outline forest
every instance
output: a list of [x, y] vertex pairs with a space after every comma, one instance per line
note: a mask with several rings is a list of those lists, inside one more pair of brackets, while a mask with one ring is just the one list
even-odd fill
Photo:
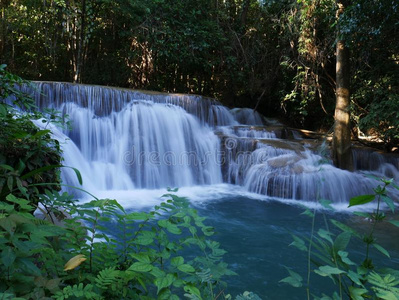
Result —
[[[8, 65], [9, 70], [26, 79], [76, 82], [178, 93], [191, 93], [213, 97], [230, 107], [250, 107], [267, 116], [279, 117], [294, 126], [317, 130], [329, 131], [334, 122], [336, 75], [336, 47], [338, 39], [343, 41], [348, 50], [350, 90], [350, 107], [353, 138], [361, 134], [373, 136], [384, 142], [385, 150], [392, 151], [399, 140], [399, 104], [398, 91], [399, 79], [398, 2], [391, 0], [367, 0], [345, 1], [323, 0], [186, 0], [122, 1], [94, 0], [71, 1], [63, 0], [45, 1], [32, 0], [14, 1], [8, 0], [1, 2], [0, 62]], [[346, 8], [337, 16], [337, 2]]]
[[298, 299], [335, 300], [399, 300], [399, 216], [396, 212], [399, 204], [399, 1], [391, 0], [2, 0], [0, 26], [0, 300], [95, 299], [223, 300]]

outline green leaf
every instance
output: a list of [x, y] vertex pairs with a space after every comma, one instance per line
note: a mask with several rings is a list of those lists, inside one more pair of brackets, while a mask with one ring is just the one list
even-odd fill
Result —
[[300, 238], [294, 235], [292, 235], [292, 236], [294, 240], [294, 242], [293, 242], [288, 246], [294, 246], [300, 250], [305, 251], [307, 251], [307, 248], [304, 241]]
[[141, 262], [150, 263], [151, 261], [148, 255], [149, 254], [143, 253], [131, 253], [130, 256], [136, 259]]
[[168, 287], [172, 284], [174, 280], [174, 276], [172, 274], [168, 274], [165, 276], [156, 278], [154, 282], [158, 289], [157, 292], [157, 294], [164, 288]]
[[187, 273], [191, 273], [195, 272], [195, 270], [191, 265], [187, 264], [181, 264], [183, 265], [179, 265], [177, 268], [181, 271]]
[[35, 133], [32, 137], [33, 138], [38, 138], [47, 134], [51, 133], [51, 130], [39, 130], [39, 131]]
[[6, 268], [10, 267], [14, 262], [16, 258], [16, 255], [14, 251], [11, 247], [8, 246], [2, 251], [1, 256], [1, 260]]
[[31, 203], [27, 200], [20, 198], [18, 198], [11, 194], [10, 194], [5, 198], [10, 202], [15, 203], [19, 205], [21, 209], [28, 210], [28, 211], [33, 210], [34, 207], [28, 204]]
[[378, 244], [373, 244], [374, 247], [389, 258], [390, 258], [390, 256], [387, 250]]
[[365, 290], [367, 289], [361, 288], [350, 286], [349, 289], [349, 291], [351, 299], [356, 300], [361, 300], [365, 299], [362, 295], [367, 293], [369, 291]]
[[323, 229], [319, 229], [318, 234], [321, 237], [328, 241], [332, 244], [333, 244], [333, 241], [331, 237], [332, 233], [327, 231]]
[[397, 227], [399, 227], [399, 221], [397, 220], [389, 220], [388, 222], [396, 226]]
[[18, 258], [18, 260], [17, 261], [23, 265], [23, 269], [24, 269], [29, 273], [33, 275], [39, 276], [41, 273], [40, 269], [31, 261], [31, 258]]
[[320, 275], [325, 277], [326, 276], [336, 275], [346, 273], [346, 272], [335, 267], [332, 267], [327, 265], [325, 266], [320, 266], [318, 270], [315, 270], [315, 274], [316, 273]]
[[353, 212], [353, 214], [358, 216], [366, 218], [370, 218], [370, 214], [369, 213], [361, 212], [355, 211], [357, 212]]
[[171, 265], [177, 267], [183, 264], [184, 264], [184, 258], [181, 256], [177, 256], [179, 257], [175, 257], [171, 259]]
[[77, 177], [79, 184], [82, 185], [83, 183], [82, 177], [80, 171], [77, 169], [73, 167], [65, 166], [63, 166], [61, 167], [68, 168], [72, 169], [75, 173]]
[[146, 220], [150, 219], [150, 215], [148, 213], [142, 212], [134, 212], [126, 215], [125, 218], [128, 220]]
[[394, 214], [395, 209], [395, 205], [392, 199], [389, 197], [385, 195], [382, 195], [381, 198], [388, 206]]
[[140, 245], [149, 245], [153, 243], [155, 235], [155, 233], [148, 231], [141, 231], [139, 237], [138, 235], [136, 239], [135, 238], [135, 242]]
[[194, 285], [190, 284], [184, 287], [184, 290], [190, 294], [193, 295], [197, 296], [200, 300], [202, 299], [201, 294], [198, 288], [197, 289]]
[[348, 207], [359, 205], [362, 205], [370, 202], [374, 200], [375, 199], [375, 195], [359, 195], [361, 196], [354, 197], [350, 199], [350, 202]]
[[0, 103], [0, 117], [5, 117], [7, 115], [7, 111], [6, 104], [2, 103]]
[[304, 212], [301, 213], [301, 215], [306, 215], [312, 218], [314, 217], [314, 213], [313, 213], [308, 209], [306, 208]]
[[355, 263], [348, 258], [348, 255], [349, 253], [345, 251], [338, 251], [338, 254], [341, 258], [342, 262], [343, 262], [348, 265], [356, 265], [356, 263]]
[[10, 171], [14, 171], [14, 170], [11, 166], [3, 164], [0, 164], [0, 168], [2, 168]]
[[363, 285], [361, 281], [362, 279], [363, 281], [363, 276], [359, 275], [361, 274], [356, 273], [351, 270], [350, 269], [347, 275], [354, 283], [360, 286], [364, 286]]
[[302, 282], [303, 280], [301, 276], [297, 273], [293, 271], [288, 268], [286, 268], [290, 275], [290, 276], [287, 277], [279, 281], [279, 282], [283, 282], [289, 284], [294, 287], [300, 287], [302, 286]]
[[357, 231], [350, 227], [340, 222], [333, 219], [329, 220], [337, 227], [341, 229], [342, 231], [350, 233], [355, 236], [359, 238], [361, 238], [361, 236]]
[[153, 268], [153, 267], [150, 263], [144, 262], [135, 262], [130, 266], [128, 270], [140, 272], [150, 272]]
[[351, 238], [351, 233], [349, 232], [344, 232], [340, 234], [339, 234], [335, 240], [334, 243], [334, 247], [335, 251], [341, 251], [345, 250]]
[[1, 227], [7, 231], [10, 235], [14, 235], [13, 234], [16, 228], [16, 223], [9, 217], [5, 218], [0, 219], [0, 227]]
[[325, 199], [320, 199], [319, 202], [323, 207], [330, 210], [334, 210], [334, 209], [331, 205], [332, 201]]
[[27, 173], [20, 178], [23, 180], [29, 178], [37, 174], [38, 174], [54, 169], [62, 167], [62, 165], [49, 165], [51, 166], [46, 166], [39, 168]]

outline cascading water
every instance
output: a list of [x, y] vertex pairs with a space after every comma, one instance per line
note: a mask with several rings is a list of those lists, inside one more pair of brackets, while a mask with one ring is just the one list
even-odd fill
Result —
[[[93, 193], [100, 190], [128, 190], [144, 188], [148, 189], [218, 184], [224, 182], [243, 186], [248, 191], [283, 199], [304, 200], [329, 199], [335, 202], [347, 202], [350, 197], [369, 192], [377, 183], [357, 172], [348, 172], [336, 168], [316, 151], [321, 143], [301, 137], [298, 132], [286, 129], [281, 124], [269, 122], [251, 109], [236, 109], [230, 110], [214, 100], [198, 96], [149, 93], [114, 88], [63, 83], [44, 82], [36, 84], [36, 90], [23, 86], [24, 91], [33, 95], [39, 107], [51, 107], [68, 114], [73, 123], [73, 129], [61, 132], [54, 129], [56, 137], [61, 141], [64, 152], [65, 165], [76, 167], [81, 171], [85, 189]], [[354, 155], [359, 170], [372, 170], [379, 175], [399, 179], [399, 161], [397, 157], [386, 157], [376, 153], [356, 151]], [[63, 176], [67, 184], [78, 185], [73, 171], [65, 170]], [[370, 157], [378, 158], [379, 164], [367, 162]]]

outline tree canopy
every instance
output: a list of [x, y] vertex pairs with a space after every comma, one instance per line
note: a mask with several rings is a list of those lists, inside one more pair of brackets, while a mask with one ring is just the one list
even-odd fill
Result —
[[392, 0], [349, 0], [344, 13], [336, 19], [336, 1], [332, 0], [156, 0], [43, 0], [9, 0], [1, 2], [0, 59], [13, 72], [28, 79], [66, 81], [156, 90], [170, 92], [194, 93], [219, 98], [225, 105], [254, 108], [266, 115], [283, 117], [293, 125], [328, 130], [334, 123], [336, 43], [339, 38], [350, 50], [351, 111], [353, 128], [377, 134], [386, 144], [389, 151], [399, 141], [399, 4]]

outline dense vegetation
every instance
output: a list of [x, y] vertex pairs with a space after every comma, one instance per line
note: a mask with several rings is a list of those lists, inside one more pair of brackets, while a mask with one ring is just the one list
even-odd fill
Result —
[[69, 81], [176, 92], [187, 92], [216, 97], [226, 105], [255, 108], [266, 115], [284, 117], [296, 126], [303, 126], [313, 129], [323, 128], [327, 130], [332, 127], [335, 103], [335, 46], [338, 38], [349, 48], [351, 89], [351, 105], [353, 129], [378, 135], [385, 142], [387, 150], [391, 150], [398, 141], [399, 83], [399, 34], [398, 30], [399, 10], [397, 0], [369, 0], [337, 1], [346, 4], [345, 10], [337, 20], [336, 14], [337, 6], [335, 0], [224, 0], [150, 1], [136, 0], [128, 1], [88, 0], [78, 1], [56, 0], [43, 1], [31, 0], [10, 0], [1, 2], [0, 58], [11, 70], [27, 79]]

